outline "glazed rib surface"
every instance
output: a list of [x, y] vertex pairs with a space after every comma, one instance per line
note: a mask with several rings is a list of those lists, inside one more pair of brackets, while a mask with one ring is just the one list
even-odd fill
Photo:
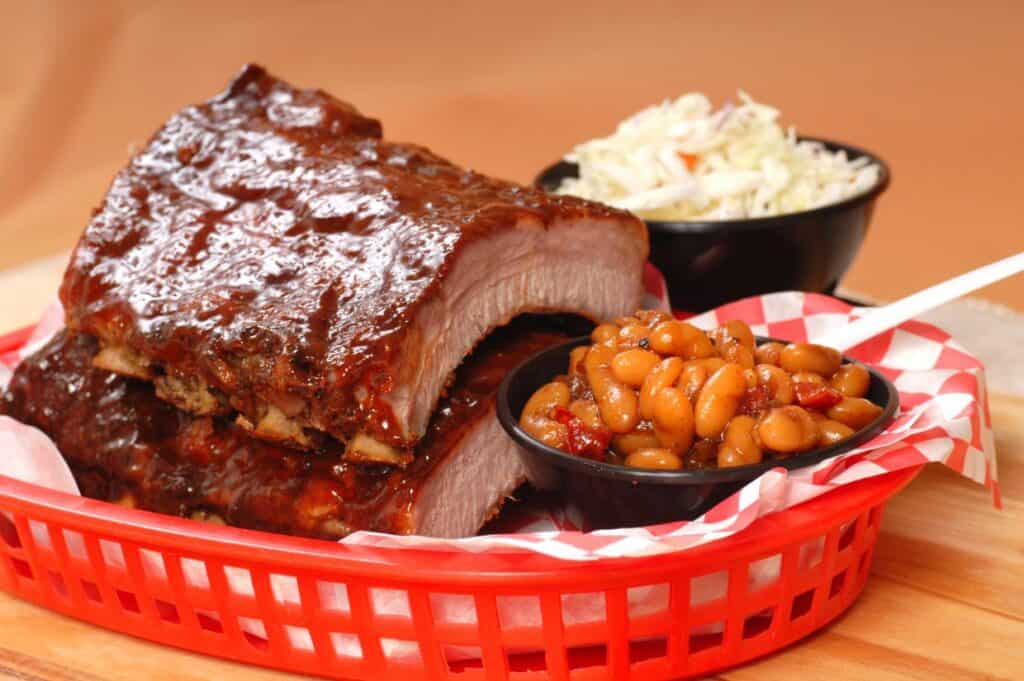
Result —
[[70, 329], [99, 337], [98, 365], [154, 383], [160, 397], [194, 414], [231, 416], [256, 436], [312, 451], [329, 439], [345, 443], [350, 459], [406, 463], [455, 367], [490, 330], [525, 311], [569, 311], [596, 319], [626, 314], [638, 306], [647, 243], [644, 225], [631, 216], [596, 204], [499, 181], [459, 167], [418, 146], [384, 141], [379, 123], [320, 90], [300, 90], [250, 65], [218, 97], [174, 115], [116, 177], [74, 252], [60, 291]]

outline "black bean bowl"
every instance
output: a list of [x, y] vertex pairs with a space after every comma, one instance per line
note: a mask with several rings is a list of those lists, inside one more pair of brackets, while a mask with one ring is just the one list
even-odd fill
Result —
[[[589, 524], [596, 529], [650, 525], [697, 517], [768, 470], [779, 467], [793, 469], [810, 466], [860, 445], [879, 433], [891, 422], [899, 407], [898, 391], [884, 375], [869, 367], [871, 382], [867, 398], [884, 407], [881, 415], [845, 442], [782, 459], [767, 460], [759, 464], [723, 469], [668, 471], [640, 469], [605, 463], [569, 454], [540, 443], [519, 427], [519, 416], [528, 399], [538, 388], [566, 370], [571, 349], [591, 342], [589, 337], [583, 336], [533, 355], [509, 373], [500, 386], [497, 401], [497, 415], [505, 431], [518, 444], [531, 484], [539, 489], [558, 490], [583, 512]], [[774, 339], [758, 338], [760, 344]]]
[[[851, 264], [865, 238], [877, 198], [890, 184], [890, 172], [887, 164], [877, 156], [859, 148], [835, 142], [806, 137], [801, 139], [821, 142], [831, 151], [845, 151], [849, 159], [867, 157], [880, 167], [879, 181], [870, 190], [837, 203], [801, 212], [769, 217], [716, 221], [647, 221], [651, 248], [650, 260], [664, 274], [673, 308], [699, 312], [733, 300], [774, 291], [793, 290], [831, 293]], [[556, 191], [565, 178], [578, 176], [577, 164], [561, 161], [545, 169], [534, 182], [548, 192]]]

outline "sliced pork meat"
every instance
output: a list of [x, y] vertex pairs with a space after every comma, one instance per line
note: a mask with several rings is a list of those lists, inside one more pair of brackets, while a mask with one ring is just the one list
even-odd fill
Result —
[[100, 338], [97, 366], [154, 382], [159, 395], [183, 409], [203, 415], [237, 415], [237, 423], [258, 437], [312, 450], [322, 448], [326, 439], [344, 443], [349, 459], [407, 463], [454, 368], [490, 330], [525, 311], [568, 311], [598, 320], [628, 313], [638, 306], [648, 239], [643, 224], [628, 214], [571, 197], [557, 197], [460, 168], [421, 147], [384, 141], [379, 123], [319, 90], [299, 90], [250, 65], [218, 97], [174, 115], [116, 177], [74, 252], [60, 291], [70, 329]]
[[229, 418], [188, 414], [157, 398], [152, 384], [114, 374], [91, 364], [99, 346], [92, 337], [62, 333], [18, 368], [0, 403], [0, 411], [49, 434], [65, 457], [85, 495], [158, 512], [295, 535], [335, 539], [359, 529], [405, 534], [412, 533], [451, 537], [473, 535], [526, 477], [511, 440], [502, 432], [494, 413], [494, 394], [507, 371], [530, 354], [567, 338], [563, 333], [538, 330], [533, 322], [518, 321], [492, 334], [458, 370], [456, 379], [432, 418], [412, 464], [404, 469], [386, 465], [338, 462], [337, 453], [326, 450], [300, 452], [251, 437]]

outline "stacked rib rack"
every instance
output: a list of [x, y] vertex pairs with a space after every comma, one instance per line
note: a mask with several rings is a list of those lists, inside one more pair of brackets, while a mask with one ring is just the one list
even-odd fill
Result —
[[505, 371], [529, 354], [562, 338], [541, 317], [523, 318], [487, 336], [523, 313], [569, 312], [597, 320], [627, 313], [638, 307], [647, 245], [644, 225], [629, 215], [581, 200], [554, 196], [464, 170], [421, 147], [382, 140], [380, 124], [321, 91], [296, 89], [255, 66], [247, 66], [222, 94], [174, 115], [117, 176], [74, 251], [61, 290], [68, 329], [19, 367], [0, 409], [52, 436], [87, 495], [178, 515], [294, 534], [336, 538], [358, 529], [455, 537], [474, 533], [523, 479], [524, 472], [493, 417], [493, 396]]

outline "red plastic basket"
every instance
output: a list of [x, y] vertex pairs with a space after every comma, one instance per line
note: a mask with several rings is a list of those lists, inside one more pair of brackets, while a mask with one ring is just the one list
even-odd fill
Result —
[[[919, 469], [908, 469], [844, 487], [799, 506], [764, 518], [732, 537], [677, 554], [578, 563], [520, 551], [450, 554], [390, 547], [351, 546], [202, 524], [85, 499], [0, 477], [0, 589], [44, 607], [120, 632], [206, 654], [299, 673], [349, 679], [664, 679], [699, 675], [744, 662], [785, 647], [831, 621], [853, 603], [866, 582], [885, 502], [912, 479]], [[604, 615], [589, 621], [568, 620], [565, 613], [580, 599], [603, 599]], [[631, 604], [635, 590], [653, 589], [664, 597], [661, 606], [637, 611]], [[779, 575], [756, 590], [749, 589], [750, 575], [769, 564]], [[474, 617], [446, 620], [441, 604], [462, 603]], [[0, 354], [25, 340], [24, 332], [0, 340]], [[510, 609], [535, 615], [506, 622]], [[711, 582], [722, 588], [709, 596]], [[345, 599], [326, 597], [344, 591]]]

